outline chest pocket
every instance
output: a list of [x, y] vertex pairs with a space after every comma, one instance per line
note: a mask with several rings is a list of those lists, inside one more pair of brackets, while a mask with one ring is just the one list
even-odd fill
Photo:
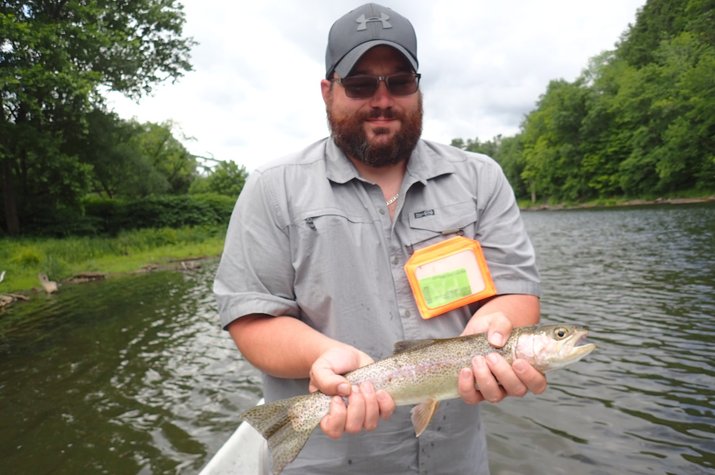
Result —
[[295, 298], [302, 311], [304, 319], [316, 328], [330, 329], [333, 336], [340, 335], [341, 340], [350, 342], [353, 324], [348, 321], [337, 324], [334, 320], [339, 308], [348, 315], [358, 309], [381, 310], [376, 303], [384, 289], [391, 289], [389, 272], [378, 272], [385, 267], [386, 259], [384, 251], [381, 247], [376, 223], [368, 217], [347, 213], [334, 209], [307, 210], [299, 216], [289, 228], [291, 245]]
[[319, 253], [316, 257], [331, 258], [336, 256], [349, 254], [354, 248], [373, 247], [377, 244], [374, 228], [374, 223], [368, 217], [350, 214], [334, 208], [328, 208], [309, 211], [301, 214], [291, 227], [291, 239], [293, 255], [297, 257], [299, 261], [314, 253]]
[[476, 238], [478, 217], [475, 202], [469, 201], [427, 210], [411, 211], [409, 215], [409, 235], [407, 241], [410, 252], [460, 234], [470, 238]]

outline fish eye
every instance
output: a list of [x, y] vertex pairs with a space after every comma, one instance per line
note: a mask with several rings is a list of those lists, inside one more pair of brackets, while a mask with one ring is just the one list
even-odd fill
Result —
[[554, 330], [554, 334], [558, 339], [562, 339], [566, 337], [569, 333], [567, 328], [563, 327], [559, 327]]

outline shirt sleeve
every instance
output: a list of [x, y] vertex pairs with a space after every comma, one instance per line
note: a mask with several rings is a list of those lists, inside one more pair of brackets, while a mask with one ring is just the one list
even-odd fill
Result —
[[490, 159], [484, 171], [477, 194], [479, 221], [477, 239], [483, 248], [498, 294], [527, 294], [541, 296], [540, 279], [536, 264], [535, 252], [527, 233], [512, 189], [501, 168], [497, 163]]
[[213, 289], [218, 305], [219, 315], [224, 329], [233, 321], [244, 316], [257, 313], [277, 316], [282, 315], [299, 316], [299, 309], [296, 303], [293, 288], [294, 271], [292, 265], [287, 227], [281, 223], [277, 198], [266, 176], [257, 171], [250, 176], [239, 197], [231, 217], [225, 240], [224, 249], [214, 282]]

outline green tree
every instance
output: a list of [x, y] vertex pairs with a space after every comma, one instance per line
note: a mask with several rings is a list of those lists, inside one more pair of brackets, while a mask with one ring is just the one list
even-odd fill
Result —
[[525, 165], [523, 175], [533, 193], [555, 199], [574, 201], [588, 196], [587, 180], [582, 172], [582, 139], [581, 126], [587, 111], [588, 88], [580, 81], [572, 83], [562, 80], [550, 81], [545, 94], [541, 96], [536, 109], [527, 116], [523, 125], [523, 145]]
[[174, 126], [170, 121], [162, 124], [148, 123], [139, 125], [139, 132], [134, 139], [142, 157], [146, 158], [154, 170], [160, 174], [166, 185], [163, 190], [171, 194], [183, 194], [188, 192], [191, 183], [196, 176], [197, 161], [194, 157], [173, 134], [172, 130]]
[[172, 194], [185, 193], [196, 174], [196, 160], [172, 133], [172, 124], [168, 122], [161, 124], [147, 123], [141, 124], [135, 121], [123, 121], [116, 114], [95, 109], [86, 116], [87, 126], [87, 133], [76, 145], [76, 154], [82, 162], [92, 167], [92, 183], [94, 192], [111, 198], [116, 197], [136, 198], [167, 193]]
[[711, 157], [715, 156], [715, 113], [713, 109], [715, 102], [715, 48], [700, 41], [696, 35], [684, 32], [669, 40], [663, 41], [653, 54], [654, 61], [626, 76], [620, 78], [620, 89], [615, 100], [622, 109], [620, 116], [623, 128], [631, 133], [630, 155], [620, 164], [621, 186], [626, 194], [634, 195], [670, 193], [699, 187], [705, 189], [715, 187], [712, 177]]
[[482, 143], [479, 138], [469, 139], [465, 142], [463, 138], [455, 138], [451, 140], [451, 145], [460, 149], [484, 154], [493, 158], [499, 163], [512, 186], [517, 197], [523, 198], [527, 197], [528, 190], [526, 189], [526, 185], [521, 175], [524, 169], [523, 148], [520, 134], [514, 137], [504, 137], [498, 135], [492, 139]]
[[662, 144], [652, 152], [656, 158], [656, 170], [659, 180], [659, 188], [665, 191], [693, 188], [715, 189], [715, 107], [715, 47], [701, 42], [698, 36], [686, 31], [669, 42], [662, 45], [658, 52], [661, 62], [661, 82], [670, 85], [660, 107], [668, 108], [668, 118], [663, 135]]
[[653, 54], [662, 42], [671, 38], [682, 32], [686, 25], [685, 11], [690, 0], [648, 0], [644, 6], [637, 13], [636, 23], [629, 28], [623, 36], [618, 48], [618, 55], [634, 67], [642, 67], [653, 62]]
[[523, 174], [526, 163], [524, 157], [522, 135], [518, 134], [512, 137], [505, 137], [500, 140], [499, 146], [494, 157], [501, 166], [514, 191], [515, 195], [519, 198], [525, 198], [529, 197], [531, 191], [523, 177]]
[[638, 15], [636, 24], [630, 28], [616, 52], [617, 57], [632, 67], [615, 81], [619, 86], [612, 99], [619, 112], [616, 116], [621, 134], [630, 133], [627, 156], [619, 164], [620, 186], [624, 193], [634, 195], [669, 193], [695, 188], [710, 189], [715, 187], [713, 164], [715, 153], [715, 119], [713, 109], [715, 102], [715, 66], [713, 60], [715, 49], [715, 3], [711, 0], [649, 0]]
[[207, 176], [197, 178], [192, 184], [189, 192], [193, 194], [206, 193], [213, 193], [233, 197], [238, 197], [245, 184], [248, 174], [244, 166], [240, 166], [231, 161], [219, 161]]
[[493, 158], [495, 157], [499, 148], [502, 138], [500, 134], [491, 140], [481, 142], [479, 138], [469, 139], [465, 142], [460, 138], [456, 138], [452, 140], [451, 145], [466, 151], [484, 154]]
[[71, 206], [88, 190], [90, 170], [71, 147], [87, 134], [87, 113], [102, 105], [101, 90], [115, 90], [136, 98], [150, 91], [154, 84], [166, 78], [176, 79], [191, 68], [188, 59], [193, 40], [181, 36], [185, 21], [182, 6], [175, 0], [139, 0], [128, 2], [72, 1], [4, 1], [0, 6], [0, 173], [0, 185], [7, 233], [18, 233], [23, 220], [30, 219], [33, 209], [46, 209], [54, 205]]
[[622, 60], [616, 58], [613, 51], [607, 51], [593, 58], [581, 77], [589, 87], [586, 99], [586, 113], [581, 125], [582, 142], [581, 146], [582, 158], [581, 169], [592, 197], [611, 197], [621, 195], [619, 165], [629, 156], [632, 146], [632, 129], [637, 120], [631, 117], [618, 96], [619, 91], [627, 83], [637, 84], [635, 77], [637, 70]]
[[649, 0], [638, 13], [636, 24], [628, 28], [616, 50], [604, 52], [591, 59], [586, 69], [574, 82], [559, 80], [551, 81], [534, 110], [527, 115], [517, 136], [500, 140], [495, 151], [488, 148], [494, 144], [471, 140], [454, 139], [453, 145], [492, 154], [502, 165], [518, 196], [531, 192], [532, 198], [555, 201], [580, 201], [599, 197], [626, 196], [651, 196], [699, 189], [707, 191], [715, 190], [715, 27], [715, 0]]

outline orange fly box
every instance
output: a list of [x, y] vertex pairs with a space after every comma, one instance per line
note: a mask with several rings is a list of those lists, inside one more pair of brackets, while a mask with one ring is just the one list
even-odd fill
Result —
[[415, 251], [404, 267], [419, 310], [424, 319], [429, 319], [465, 305], [496, 295], [496, 290], [480, 245], [477, 241], [460, 236], [458, 236]]

